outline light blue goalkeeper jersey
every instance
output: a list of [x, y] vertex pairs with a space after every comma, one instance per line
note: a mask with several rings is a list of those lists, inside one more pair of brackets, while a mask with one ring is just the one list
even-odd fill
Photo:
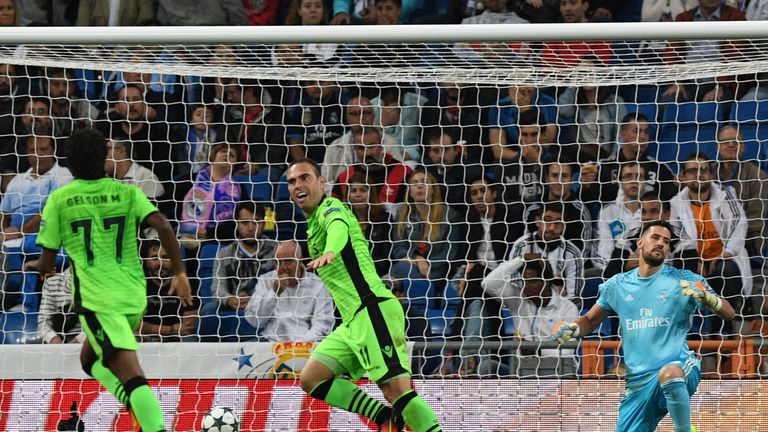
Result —
[[654, 275], [644, 278], [640, 277], [637, 269], [616, 275], [598, 287], [600, 294], [597, 305], [606, 310], [615, 312], [619, 317], [625, 364], [627, 369], [626, 384], [628, 389], [636, 388], [645, 384], [665, 365], [677, 361], [686, 373], [692, 367], [699, 367], [699, 360], [687, 346], [687, 335], [691, 327], [693, 314], [700, 304], [688, 296], [683, 295], [679, 280], [697, 281], [702, 282], [707, 289], [714, 294], [713, 290], [702, 277], [688, 270], [680, 270], [665, 264]]

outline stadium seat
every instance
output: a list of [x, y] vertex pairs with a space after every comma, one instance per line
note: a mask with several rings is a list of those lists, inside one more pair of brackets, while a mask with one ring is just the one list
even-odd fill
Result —
[[621, 96], [625, 102], [633, 102], [641, 104], [651, 103], [652, 104], [657, 104], [659, 92], [659, 87], [655, 85], [625, 85], [620, 87], [619, 92], [619, 96]]
[[0, 343], [5, 344], [15, 344], [24, 343], [29, 340], [37, 338], [37, 322], [38, 318], [37, 313], [14, 311], [9, 311], [0, 313]]
[[200, 281], [199, 295], [204, 303], [210, 300], [212, 294], [211, 289], [214, 263], [218, 250], [220, 246], [218, 242], [209, 242], [201, 245], [201, 246], [198, 252], [198, 261], [197, 276]]
[[266, 175], [254, 175], [252, 176], [242, 175], [233, 176], [233, 180], [241, 185], [244, 195], [257, 202], [268, 203], [272, 202], [273, 186]]
[[502, 320], [502, 331], [504, 336], [513, 336], [515, 327], [512, 313], [505, 307], [501, 308]]
[[198, 333], [202, 342], [241, 342], [256, 339], [258, 336], [258, 330], [251, 326], [245, 319], [242, 311], [219, 310], [217, 302], [211, 302], [201, 308], [201, 317], [199, 321]]
[[678, 104], [669, 104], [664, 110], [660, 127], [658, 144], [650, 144], [648, 154], [663, 162], [676, 163], [691, 153], [699, 151], [704, 153], [714, 160], [717, 155], [716, 137], [719, 124], [723, 119], [724, 111], [717, 102], [687, 102]]
[[744, 154], [744, 159], [749, 160], [759, 160], [761, 165], [765, 165], [768, 158], [768, 100], [764, 101], [748, 101], [736, 102], [731, 109], [730, 119], [731, 123], [738, 125], [739, 130], [744, 138], [745, 149]]

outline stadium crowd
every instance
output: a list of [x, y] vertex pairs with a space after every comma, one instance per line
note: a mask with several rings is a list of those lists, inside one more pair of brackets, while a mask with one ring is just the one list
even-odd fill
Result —
[[[283, 173], [289, 161], [306, 156], [321, 163], [327, 193], [350, 204], [369, 240], [379, 274], [402, 299], [412, 340], [547, 340], [557, 321], [572, 319], [595, 303], [599, 282], [637, 266], [637, 239], [641, 222], [664, 218], [676, 227], [672, 263], [704, 275], [715, 290], [738, 306], [738, 326], [702, 315], [691, 331], [691, 338], [729, 338], [768, 331], [763, 286], [768, 190], [768, 157], [761, 145], [768, 137], [768, 74], [653, 85], [547, 87], [472, 85], [448, 82], [390, 83], [267, 80], [85, 70], [0, 64], [0, 245], [4, 343], [33, 342], [10, 337], [17, 325], [36, 327], [43, 343], [79, 342], [83, 338], [70, 310], [67, 258], [60, 256], [58, 274], [42, 282], [35, 270], [40, 213], [50, 192], [72, 180], [63, 153], [72, 130], [95, 127], [108, 138], [107, 175], [141, 188], [175, 224], [198, 301], [189, 309], [169, 294], [169, 263], [150, 229], [141, 232], [149, 309], [137, 336], [145, 341], [321, 340], [339, 320], [320, 279], [304, 268], [306, 225], [289, 198]], [[768, 19], [768, 1], [672, 0], [618, 1], [554, 0], [320, 0], [120, 1], [89, 0], [54, 2], [0, 0], [0, 25], [312, 25], [742, 20]], [[549, 42], [495, 46], [492, 54], [524, 59], [533, 57], [556, 68], [632, 61], [640, 64], [692, 62], [721, 52], [718, 43], [646, 42], [624, 51], [608, 42]], [[274, 66], [359, 66], [396, 47], [323, 44], [263, 47], [259, 63]], [[444, 373], [471, 373], [499, 358], [500, 352], [461, 353], [469, 362], [444, 361]], [[242, 66], [245, 61], [227, 46], [210, 47], [210, 63]], [[452, 47], [457, 56], [482, 61], [486, 48], [469, 44]], [[599, 328], [597, 338], [618, 338], [615, 321]], [[112, 53], [130, 63], [131, 51]], [[569, 350], [540, 355], [574, 356]], [[724, 60], [736, 51], [721, 49]]]

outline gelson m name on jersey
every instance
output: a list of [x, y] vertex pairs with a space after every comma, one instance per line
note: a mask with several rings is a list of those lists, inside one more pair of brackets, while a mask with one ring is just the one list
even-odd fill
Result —
[[117, 194], [113, 195], [101, 194], [96, 195], [77, 195], [67, 199], [65, 204], [70, 207], [74, 206], [85, 205], [93, 205], [113, 203], [120, 202], [120, 195]]
[[666, 317], [648, 317], [635, 320], [629, 319], [625, 319], [625, 326], [627, 331], [651, 328], [662, 327], [669, 327], [671, 324], [670, 318]]

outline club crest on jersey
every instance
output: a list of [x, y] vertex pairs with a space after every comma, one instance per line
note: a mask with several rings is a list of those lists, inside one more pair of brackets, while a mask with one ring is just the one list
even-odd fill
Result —
[[334, 212], [341, 211], [339, 210], [341, 209], [333, 207], [335, 208], [330, 208], [323, 213], [323, 216], [326, 217], [330, 214]]

